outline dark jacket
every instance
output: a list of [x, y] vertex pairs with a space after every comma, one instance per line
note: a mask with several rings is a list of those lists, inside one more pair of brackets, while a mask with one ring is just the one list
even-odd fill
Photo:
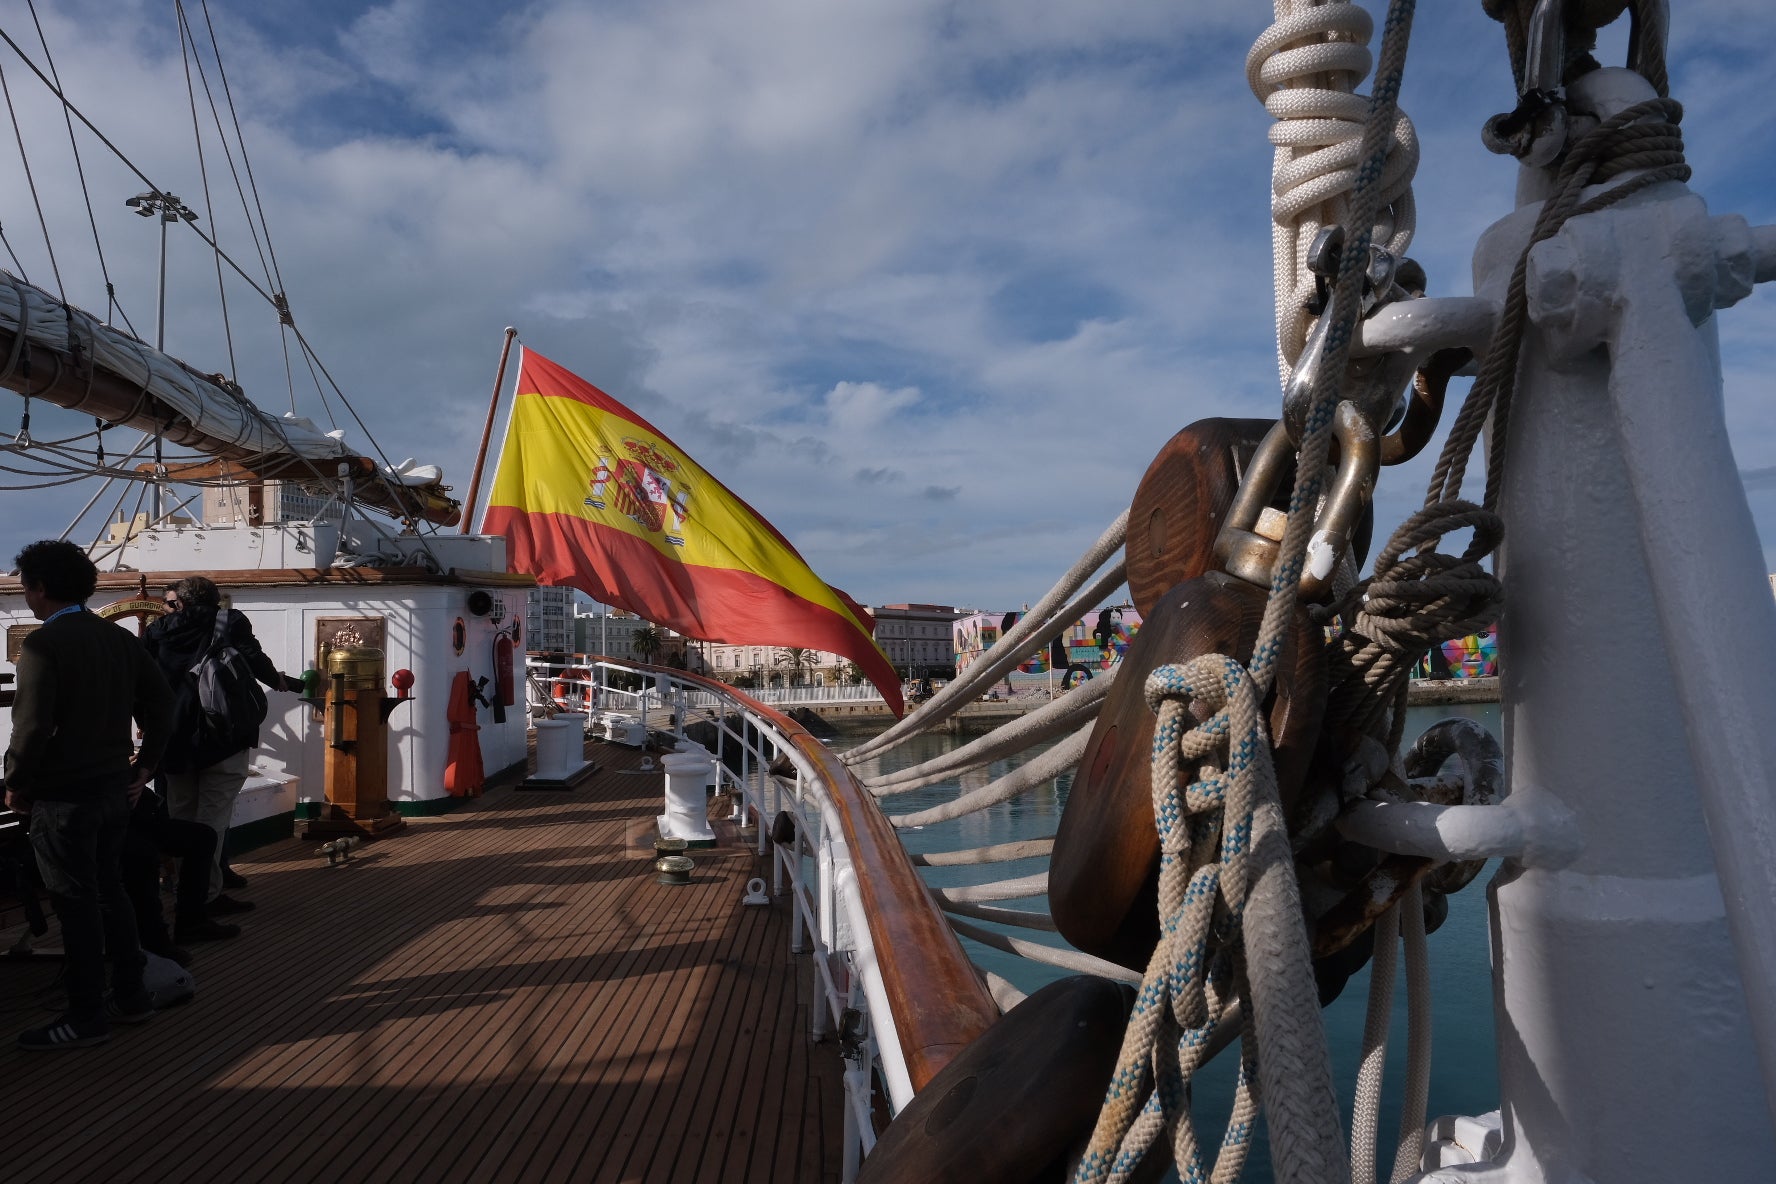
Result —
[[[192, 669], [213, 645], [218, 609], [193, 605], [160, 618], [150, 625], [142, 640], [147, 651], [174, 690], [171, 734], [162, 768], [166, 772], [180, 773], [206, 768], [244, 749], [239, 746], [218, 752], [215, 741], [204, 738], [198, 725], [200, 715]], [[224, 629], [224, 643], [238, 650], [257, 679], [274, 689], [285, 690], [288, 682], [262, 650], [244, 613], [229, 609]]]
[[168, 684], [137, 638], [126, 629], [84, 609], [61, 616], [26, 636], [17, 663], [11, 740], [3, 762], [7, 787], [27, 798], [48, 801], [91, 801], [129, 784], [135, 747], [132, 718], [142, 731], [140, 765], [158, 768], [169, 739], [172, 699]]

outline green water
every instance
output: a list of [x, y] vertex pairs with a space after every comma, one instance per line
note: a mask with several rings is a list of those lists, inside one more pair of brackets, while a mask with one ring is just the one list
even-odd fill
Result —
[[[1498, 1108], [1485, 891], [1490, 867], [1467, 888], [1450, 899], [1449, 919], [1429, 939], [1433, 1009], [1433, 1060], [1429, 1114], [1477, 1114]], [[1038, 791], [960, 819], [901, 834], [913, 852], [956, 849], [1054, 835], [1066, 799], [1070, 776]], [[1369, 981], [1367, 968], [1352, 977], [1340, 997], [1324, 1011], [1335, 1074], [1348, 1128], [1350, 1098], [1360, 1053]], [[1396, 973], [1395, 1016], [1383, 1096], [1378, 1162], [1383, 1178], [1389, 1173], [1396, 1139], [1405, 1051], [1404, 977]], [[1230, 1055], [1207, 1067], [1197, 1084], [1195, 1118], [1203, 1144], [1217, 1146], [1231, 1098], [1234, 1058]], [[890, 813], [907, 813], [951, 800], [1009, 772], [1034, 755], [1032, 751], [926, 789], [884, 800]], [[975, 961], [1030, 992], [1066, 973], [963, 939]], [[859, 768], [865, 778], [922, 763], [971, 739], [926, 734]], [[922, 869], [933, 887], [979, 883], [1028, 875], [1043, 870], [1044, 859], [979, 867]], [[1432, 723], [1451, 716], [1473, 717], [1497, 735], [1500, 723], [1496, 704], [1410, 709], [1407, 742]], [[1273, 1178], [1261, 1132], [1243, 1178], [1261, 1184]], [[832, 740], [834, 748], [845, 749], [874, 733], [880, 727], [850, 725]], [[1059, 942], [1055, 934], [987, 925], [1027, 940]], [[1005, 906], [1047, 910], [1046, 900], [1034, 898]]]

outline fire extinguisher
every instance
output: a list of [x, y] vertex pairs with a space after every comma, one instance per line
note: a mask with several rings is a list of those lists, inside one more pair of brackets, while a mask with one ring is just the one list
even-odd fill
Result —
[[503, 631], [495, 635], [493, 643], [493, 659], [494, 693], [493, 697], [494, 719], [496, 723], [505, 723], [505, 708], [516, 704], [516, 653], [512, 637]]

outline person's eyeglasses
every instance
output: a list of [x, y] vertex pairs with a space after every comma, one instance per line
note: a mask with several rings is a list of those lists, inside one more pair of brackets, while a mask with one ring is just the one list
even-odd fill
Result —
[[164, 602], [166, 606], [175, 610], [181, 607], [182, 603], [180, 599], [176, 597], [167, 597]]

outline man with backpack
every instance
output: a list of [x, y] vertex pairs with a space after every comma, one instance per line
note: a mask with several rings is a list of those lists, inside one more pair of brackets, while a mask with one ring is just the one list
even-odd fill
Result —
[[259, 743], [259, 729], [267, 714], [267, 702], [256, 681], [278, 690], [301, 691], [302, 680], [280, 673], [261, 648], [244, 613], [222, 608], [219, 588], [208, 578], [194, 575], [177, 581], [164, 594], [169, 613], [150, 625], [142, 641], [175, 691], [172, 736], [163, 760], [170, 816], [206, 824], [216, 835], [207, 906], [212, 914], [246, 911], [252, 904], [226, 895], [221, 848], [232, 817], [235, 800], [246, 779], [250, 750]]

